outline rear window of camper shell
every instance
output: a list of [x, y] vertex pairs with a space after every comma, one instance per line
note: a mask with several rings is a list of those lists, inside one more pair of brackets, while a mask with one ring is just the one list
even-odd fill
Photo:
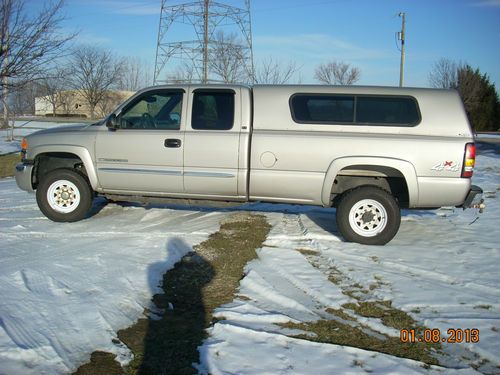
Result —
[[422, 119], [416, 99], [410, 96], [366, 95], [322, 94], [306, 93], [293, 94], [289, 101], [292, 118], [298, 124], [325, 124], [348, 125], [389, 126], [412, 127], [418, 125]]

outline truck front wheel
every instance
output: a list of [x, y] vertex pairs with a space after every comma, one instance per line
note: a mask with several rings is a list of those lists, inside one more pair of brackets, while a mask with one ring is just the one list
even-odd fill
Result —
[[38, 205], [43, 214], [51, 220], [57, 222], [73, 222], [85, 218], [92, 205], [93, 197], [93, 192], [85, 176], [76, 171], [69, 169], [57, 169], [50, 172], [40, 180], [36, 193], [36, 197]]
[[401, 219], [399, 206], [397, 200], [388, 192], [380, 188], [372, 186], [364, 186], [352, 190], [344, 194], [338, 205], [336, 220], [338, 229], [346, 241], [370, 245], [383, 245], [389, 242], [396, 234], [399, 228]]

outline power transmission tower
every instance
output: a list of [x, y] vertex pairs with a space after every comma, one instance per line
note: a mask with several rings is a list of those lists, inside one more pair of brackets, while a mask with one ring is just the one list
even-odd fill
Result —
[[[177, 82], [182, 81], [217, 82], [210, 70], [210, 60], [217, 44], [216, 31], [231, 32], [239, 36], [237, 43], [226, 43], [228, 47], [237, 48], [240, 61], [247, 76], [246, 82], [254, 82], [254, 73], [250, 5], [250, 0], [241, 0], [242, 7], [232, 6], [212, 0], [200, 0], [184, 3], [169, 0], [168, 3], [178, 3], [171, 5], [167, 5], [167, 0], [161, 0], [161, 11], [158, 35], [154, 77], [154, 84]], [[189, 77], [179, 77], [177, 73], [182, 70], [189, 72]]]

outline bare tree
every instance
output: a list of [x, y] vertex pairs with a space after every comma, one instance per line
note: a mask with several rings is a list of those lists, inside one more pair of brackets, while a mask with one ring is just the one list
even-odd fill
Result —
[[429, 74], [429, 82], [431, 87], [448, 89], [453, 88], [457, 88], [458, 84], [458, 72], [460, 68], [463, 64], [459, 64], [452, 60], [444, 58], [442, 58], [434, 64], [432, 69]]
[[96, 107], [100, 101], [104, 99], [107, 91], [115, 87], [119, 86], [122, 76], [123, 68], [123, 62], [115, 57], [108, 51], [96, 47], [88, 46], [82, 46], [74, 51], [71, 59], [72, 69], [71, 73], [72, 77], [72, 83], [75, 89], [79, 90], [87, 102], [91, 113], [91, 118], [95, 118], [96, 112]]
[[192, 83], [196, 80], [195, 77], [195, 70], [194, 66], [185, 63], [185, 64], [178, 66], [175, 71], [171, 74], [167, 76], [167, 81], [175, 84], [188, 83]]
[[68, 80], [70, 72], [69, 72], [68, 68], [63, 66], [54, 68], [48, 75], [40, 80], [40, 85], [42, 90], [43, 96], [45, 96], [52, 106], [52, 111], [53, 115], [57, 115], [57, 110], [62, 107], [67, 106], [67, 95], [63, 92], [69, 88]]
[[255, 83], [260, 84], [283, 84], [288, 82], [300, 68], [295, 62], [288, 62], [286, 65], [276, 61], [271, 57], [265, 60], [264, 60], [256, 67], [255, 72]]
[[122, 80], [120, 85], [122, 90], [131, 91], [136, 91], [147, 86], [151, 85], [152, 82], [151, 75], [146, 62], [136, 57], [128, 57], [124, 59], [123, 66], [123, 71]]
[[14, 133], [15, 117], [21, 115], [33, 115], [35, 112], [35, 98], [41, 94], [41, 88], [38, 82], [32, 81], [34, 82], [28, 82], [21, 86], [17, 86], [11, 87], [9, 94], [9, 100], [6, 107], [11, 118], [6, 118], [6, 126], [10, 123], [7, 141], [14, 141]]
[[215, 35], [214, 47], [209, 52], [209, 70], [221, 79], [225, 83], [235, 83], [248, 81], [248, 76], [245, 71], [244, 66], [244, 53], [242, 43], [238, 41], [236, 33], [227, 34], [220, 30]]
[[13, 88], [10, 93], [9, 97], [11, 113], [14, 115], [35, 115], [35, 99], [40, 96], [44, 95], [44, 89], [39, 81], [34, 81], [26, 83], [22, 86]]
[[352, 68], [350, 64], [343, 62], [332, 61], [327, 63], [321, 64], [315, 69], [315, 73], [314, 75], [315, 79], [324, 84], [351, 85], [358, 81], [361, 73], [359, 68], [353, 66]]
[[500, 106], [497, 92], [494, 84], [491, 83], [487, 74], [482, 74], [477, 67], [476, 70], [466, 63], [460, 62], [458, 63], [452, 60], [442, 58], [435, 63], [429, 75], [429, 82], [434, 88], [452, 89], [456, 89], [462, 99], [470, 124], [475, 131], [486, 130], [497, 130], [500, 116]]
[[72, 90], [63, 90], [59, 92], [60, 106], [62, 110], [61, 112], [66, 115], [70, 115], [75, 108], [77, 94]]
[[434, 64], [432, 69], [429, 74], [429, 82], [432, 87], [446, 89], [456, 89], [459, 93], [466, 109], [467, 113], [472, 113], [479, 107], [482, 97], [482, 78], [480, 74], [472, 69], [468, 64], [445, 58], [442, 58]]
[[59, 0], [54, 3], [45, 4], [41, 11], [29, 18], [25, 13], [23, 0], [0, 0], [0, 74], [2, 79], [0, 85], [18, 85], [23, 82], [28, 82], [44, 75], [52, 60], [60, 57], [68, 41], [76, 35], [62, 35], [61, 30], [61, 25], [65, 17], [59, 15], [65, 1]]
[[123, 101], [123, 96], [116, 92], [107, 91], [97, 105], [96, 112], [99, 117], [104, 117], [110, 113], [116, 107]]
[[63, 55], [68, 42], [73, 38], [75, 34], [68, 35], [61, 32], [62, 23], [65, 17], [61, 15], [61, 10], [64, 4], [64, 0], [59, 0], [45, 3], [41, 10], [29, 16], [25, 10], [25, 4], [23, 0], [0, 0], [0, 85], [4, 107], [4, 117], [7, 117], [8, 88], [19, 87], [43, 76], [53, 61]]

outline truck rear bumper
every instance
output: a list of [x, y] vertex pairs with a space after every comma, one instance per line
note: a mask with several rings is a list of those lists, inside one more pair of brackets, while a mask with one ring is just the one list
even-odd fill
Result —
[[484, 202], [482, 197], [483, 193], [483, 190], [479, 187], [475, 185], [471, 185], [471, 187], [462, 206], [460, 207], [467, 208], [480, 208], [481, 210], [485, 208]]
[[16, 182], [19, 188], [26, 191], [30, 192], [34, 191], [32, 184], [32, 173], [33, 165], [22, 163], [18, 163], [15, 168], [15, 176]]

